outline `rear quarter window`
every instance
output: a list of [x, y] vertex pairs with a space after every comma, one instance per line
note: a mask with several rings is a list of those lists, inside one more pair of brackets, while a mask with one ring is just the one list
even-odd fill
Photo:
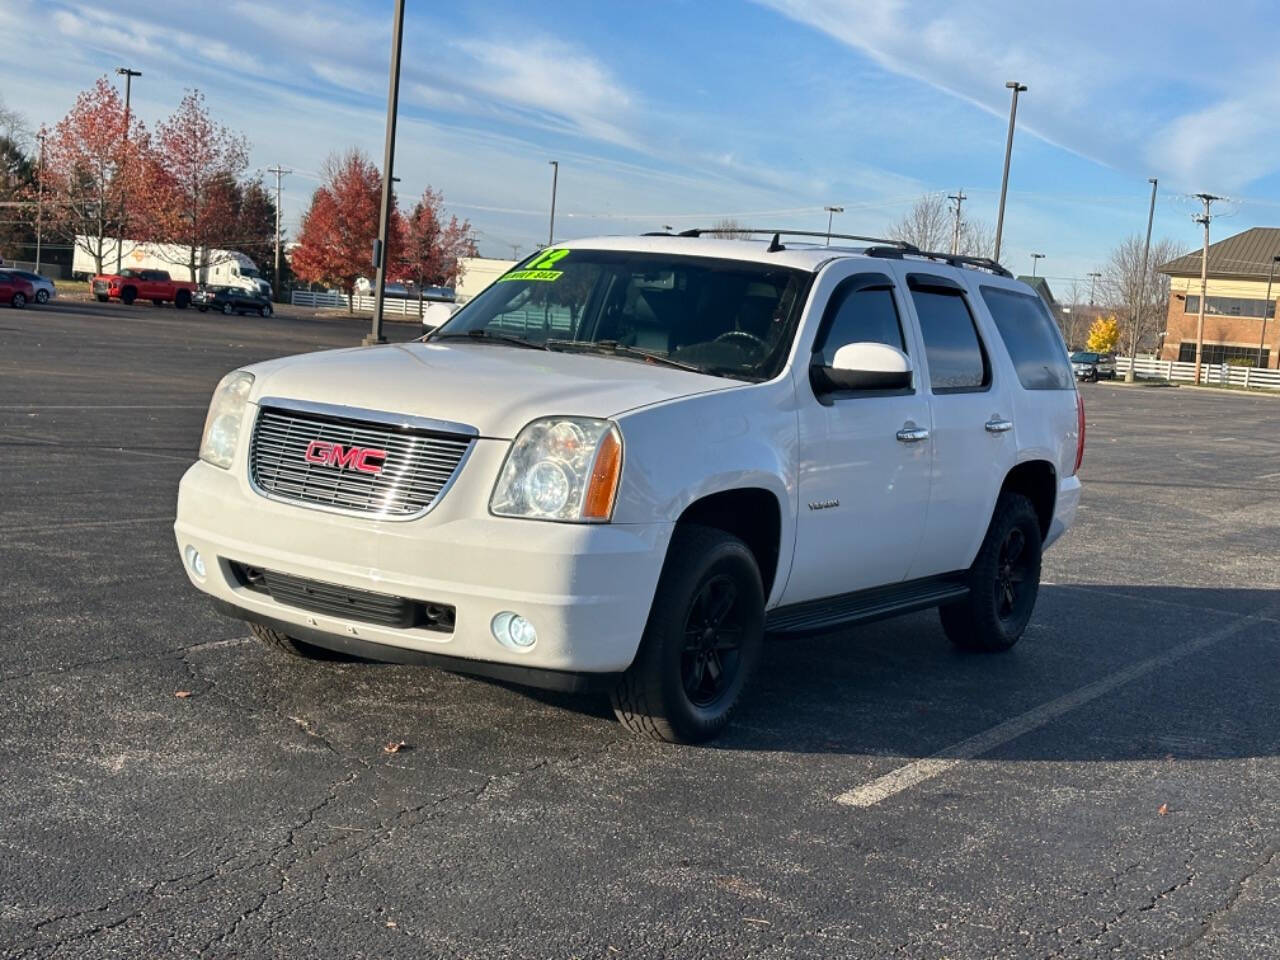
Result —
[[1009, 354], [1021, 385], [1027, 390], [1061, 390], [1074, 389], [1074, 380], [1065, 347], [1046, 305], [1039, 296], [998, 287], [982, 286], [981, 294]]

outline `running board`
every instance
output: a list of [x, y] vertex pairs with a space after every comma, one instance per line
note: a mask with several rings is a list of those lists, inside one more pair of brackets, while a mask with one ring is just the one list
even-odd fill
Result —
[[891, 617], [964, 599], [969, 592], [964, 573], [954, 573], [895, 584], [774, 608], [766, 616], [766, 631], [773, 633], [801, 633], [818, 631]]

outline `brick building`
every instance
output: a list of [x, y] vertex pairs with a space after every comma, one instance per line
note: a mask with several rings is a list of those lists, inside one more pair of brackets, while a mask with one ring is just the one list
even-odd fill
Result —
[[[1276, 282], [1267, 301], [1268, 278], [1274, 258], [1280, 257], [1280, 228], [1256, 227], [1209, 246], [1203, 348], [1204, 363], [1233, 362], [1256, 363], [1260, 340], [1262, 344], [1262, 365], [1275, 369], [1280, 358], [1280, 332], [1275, 323], [1276, 300], [1280, 295], [1280, 263], [1276, 263]], [[1172, 280], [1162, 359], [1195, 361], [1202, 253], [1198, 250], [1156, 268]]]

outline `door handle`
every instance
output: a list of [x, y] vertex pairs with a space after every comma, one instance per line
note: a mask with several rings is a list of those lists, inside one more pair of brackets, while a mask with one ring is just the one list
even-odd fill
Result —
[[1013, 427], [1013, 422], [999, 417], [995, 417], [985, 423], [985, 428], [989, 433], [998, 434], [1010, 431]]
[[897, 440], [904, 443], [914, 443], [927, 440], [930, 434], [929, 430], [925, 428], [913, 425], [905, 426], [896, 433]]

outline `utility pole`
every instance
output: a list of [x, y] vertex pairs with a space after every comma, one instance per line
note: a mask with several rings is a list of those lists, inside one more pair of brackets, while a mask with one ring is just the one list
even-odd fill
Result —
[[829, 213], [828, 226], [826, 241], [826, 245], [830, 246], [832, 227], [832, 219], [835, 213], [844, 213], [844, 206], [827, 206], [823, 208]]
[[1044, 259], [1045, 255], [1041, 253], [1030, 253], [1033, 265], [1032, 278], [1036, 277], [1037, 273], [1037, 265], [1039, 259]]
[[510, 245], [512, 249], [512, 260], [519, 260], [519, 252], [520, 248], [518, 244], [512, 243]]
[[1210, 210], [1212, 202], [1223, 198], [1207, 193], [1201, 193], [1194, 196], [1203, 203], [1204, 209], [1202, 214], [1194, 216], [1193, 220], [1203, 226], [1204, 233], [1202, 255], [1200, 292], [1197, 331], [1196, 356], [1194, 374], [1194, 384], [1199, 385], [1201, 381], [1203, 342], [1203, 334], [1207, 288], [1207, 260], [1209, 245], [1211, 215]]
[[961, 228], [962, 226], [961, 209], [963, 201], [967, 198], [962, 188], [954, 195], [948, 195], [948, 199], [954, 203], [954, 224], [951, 248], [951, 254], [956, 256], [959, 252]]
[[[143, 75], [139, 72], [127, 67], [117, 67], [116, 73], [125, 77], [126, 84], [123, 139], [124, 150], [121, 158], [123, 164], [127, 161], [130, 114], [131, 88], [131, 81], [133, 77]], [[122, 250], [127, 212], [127, 203], [126, 196], [128, 180], [126, 171], [121, 192], [121, 213], [119, 227], [119, 234], [116, 239], [116, 272], [119, 273], [122, 265]]]
[[393, 192], [393, 164], [395, 143], [405, 0], [397, 0], [394, 13], [388, 98], [381, 191], [381, 206], [378, 238], [375, 242], [373, 259], [376, 270], [375, 304], [371, 332], [363, 341], [363, 345], [374, 345], [387, 342], [382, 333], [382, 311], [385, 290], [388, 238]]
[[42, 242], [43, 183], [43, 173], [44, 169], [46, 133], [42, 129], [37, 138], [39, 142], [38, 191], [37, 211], [35, 271], [38, 275], [41, 270]]
[[1132, 383], [1136, 381], [1135, 365], [1137, 344], [1141, 331], [1141, 316], [1146, 292], [1148, 260], [1158, 182], [1158, 178], [1149, 178], [1148, 182], [1152, 184], [1148, 223], [1141, 269], [1134, 306], [1129, 348], [1130, 364], [1126, 376], [1126, 382]]
[[551, 198], [550, 217], [548, 247], [551, 246], [554, 240], [554, 229], [555, 211], [558, 182], [558, 160], [553, 160], [548, 162], [553, 168], [553, 181]]
[[281, 259], [281, 201], [282, 197], [281, 182], [283, 176], [293, 172], [278, 165], [267, 169], [267, 172], [276, 175], [275, 231], [273, 286], [277, 302], [281, 302], [280, 297], [282, 292], [281, 275], [282, 264]]
[[1089, 302], [1091, 307], [1095, 305], [1096, 284], [1098, 279], [1103, 275], [1099, 272], [1095, 271], [1087, 273], [1087, 276], [1091, 279], [1090, 298]]
[[1280, 255], [1275, 255], [1271, 259], [1266, 298], [1262, 320], [1262, 328], [1260, 336], [1256, 366], [1261, 368], [1265, 365], [1262, 357], [1268, 314], [1274, 312], [1274, 302], [1271, 298], [1272, 288], [1276, 265], [1280, 260]]
[[1028, 87], [1016, 81], [1009, 81], [1004, 85], [1012, 91], [1012, 99], [1004, 163], [1001, 192], [996, 227], [993, 260], [998, 263], [1000, 256], [1002, 236], [1002, 231], [1012, 148], [1013, 142], [1019, 93], [1028, 91]]

